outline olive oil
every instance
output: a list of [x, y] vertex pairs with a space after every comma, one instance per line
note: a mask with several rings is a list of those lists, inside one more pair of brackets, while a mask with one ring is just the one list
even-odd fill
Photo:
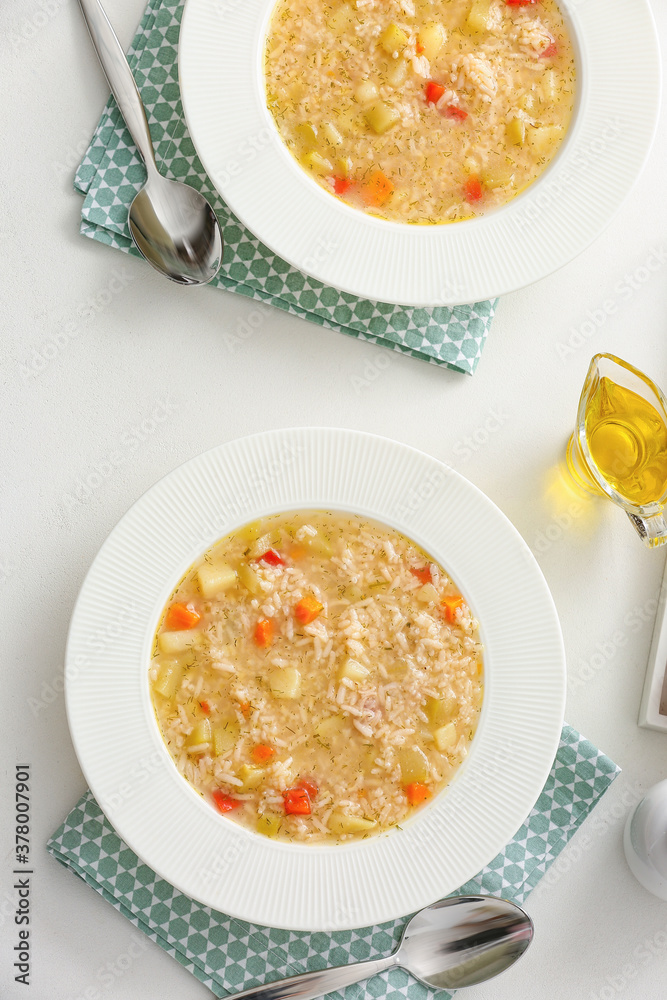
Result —
[[644, 397], [604, 375], [588, 400], [585, 416], [586, 437], [590, 454], [601, 476], [628, 502], [641, 506], [660, 501], [667, 490], [667, 426], [661, 413]]
[[633, 366], [611, 354], [599, 353], [592, 358], [579, 402], [576, 428], [567, 445], [566, 462], [574, 485], [582, 495], [605, 496], [624, 510], [645, 545], [653, 548], [667, 543], [667, 399], [658, 386], [647, 376]]

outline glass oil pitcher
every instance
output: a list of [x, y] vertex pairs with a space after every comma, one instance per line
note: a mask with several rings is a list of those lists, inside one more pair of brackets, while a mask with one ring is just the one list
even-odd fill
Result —
[[592, 360], [580, 398], [576, 428], [567, 446], [567, 462], [569, 470], [577, 484], [588, 493], [606, 496], [626, 512], [647, 547], [657, 547], [667, 540], [667, 402], [661, 390], [646, 376], [629, 364], [610, 354], [598, 354]]

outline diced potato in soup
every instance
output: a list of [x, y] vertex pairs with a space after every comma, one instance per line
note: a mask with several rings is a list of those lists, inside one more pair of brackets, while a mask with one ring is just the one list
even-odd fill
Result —
[[227, 589], [234, 584], [236, 577], [236, 572], [229, 566], [223, 563], [218, 565], [210, 565], [206, 564], [200, 567], [198, 573], [198, 581], [200, 590], [203, 596], [207, 598], [215, 597], [218, 593]]
[[278, 0], [268, 27], [265, 55], [266, 100], [280, 135], [299, 163], [323, 188], [359, 210], [393, 221], [416, 224], [439, 224], [466, 220], [505, 204], [538, 177], [560, 147], [572, 117], [576, 83], [573, 46], [556, 0], [293, 0]]
[[181, 773], [220, 814], [264, 836], [301, 842], [360, 839], [386, 832], [433, 799], [449, 782], [464, 758], [476, 729], [483, 696], [483, 663], [476, 623], [467, 602], [443, 568], [407, 538], [391, 528], [352, 514], [301, 510], [273, 515], [242, 527], [217, 543], [192, 566], [175, 590], [161, 616], [150, 667], [151, 697], [163, 738]]
[[284, 668], [278, 668], [272, 671], [269, 680], [269, 686], [274, 698], [281, 698], [288, 699], [295, 698], [299, 695], [301, 687], [301, 674], [295, 667], [286, 667]]

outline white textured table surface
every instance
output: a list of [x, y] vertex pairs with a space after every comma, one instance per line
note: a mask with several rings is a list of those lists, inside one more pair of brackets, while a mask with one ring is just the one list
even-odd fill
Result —
[[[453, 465], [489, 495], [509, 516], [533, 548], [550, 585], [561, 617], [569, 663], [568, 720], [619, 762], [624, 771], [527, 905], [538, 929], [534, 944], [519, 966], [497, 982], [468, 991], [471, 1000], [663, 998], [667, 956], [667, 905], [647, 894], [631, 877], [622, 854], [623, 818], [645, 789], [667, 775], [667, 736], [637, 728], [636, 721], [664, 555], [644, 549], [621, 512], [603, 507], [592, 520], [573, 507], [556, 520], [545, 498], [544, 479], [562, 454], [589, 359], [597, 350], [614, 350], [667, 386], [667, 201], [664, 197], [667, 133], [665, 117], [642, 180], [607, 231], [583, 255], [559, 273], [502, 301], [477, 373], [472, 379], [401, 357], [273, 311], [248, 339], [227, 346], [255, 305], [219, 290], [178, 290], [144, 265], [78, 236], [79, 197], [71, 189], [72, 174], [106, 98], [106, 88], [74, 0], [16, 0], [0, 10], [0, 71], [2, 106], [0, 253], [2, 273], [0, 596], [4, 687], [1, 727], [3, 782], [0, 810], [0, 996], [54, 1000], [166, 1000], [209, 995], [207, 990], [100, 898], [46, 855], [43, 844], [86, 787], [69, 737], [60, 683], [69, 615], [85, 572], [106, 535], [134, 500], [157, 479], [202, 449], [269, 427], [322, 424], [371, 430], [414, 445]], [[32, 986], [15, 984], [12, 964], [18, 929], [13, 922], [13, 780], [15, 763], [31, 763], [33, 817]], [[107, 0], [110, 15], [126, 45], [141, 14], [141, 0]], [[663, 43], [667, 41], [667, 8], [654, 5]], [[161, 423], [150, 419], [159, 406], [169, 413]], [[112, 468], [105, 463], [114, 451], [123, 459]], [[76, 336], [56, 338], [73, 322]], [[610, 316], [601, 311], [607, 299], [616, 307]], [[94, 488], [76, 491], [88, 477]]]

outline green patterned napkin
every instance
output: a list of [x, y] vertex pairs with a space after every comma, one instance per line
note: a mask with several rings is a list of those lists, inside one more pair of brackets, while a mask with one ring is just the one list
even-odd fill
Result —
[[[419, 359], [472, 375], [475, 369], [496, 307], [496, 300], [455, 307], [413, 308], [366, 300], [336, 290], [302, 274], [274, 254], [243, 227], [217, 195], [198, 158], [184, 122], [177, 73], [177, 47], [184, 0], [150, 0], [128, 55], [145, 104], [158, 162], [168, 177], [186, 181], [204, 192], [213, 205], [224, 230], [225, 248], [223, 265], [214, 283], [362, 340], [373, 342]], [[89, 237], [138, 256], [129, 234], [127, 216], [130, 203], [145, 179], [145, 170], [113, 99], [110, 98], [75, 178], [75, 187], [85, 196], [80, 232]]]
[[[195, 902], [155, 875], [119, 838], [88, 791], [48, 842], [47, 848], [53, 856], [90, 885], [220, 997], [272, 980], [333, 965], [376, 958], [394, 950], [406, 919], [354, 930], [323, 933], [296, 932], [248, 924]], [[570, 726], [564, 726], [554, 765], [535, 807], [507, 847], [475, 877], [459, 889], [458, 894], [491, 894], [522, 902], [548, 869], [620, 771], [618, 766]], [[428, 1000], [433, 993], [399, 969], [393, 969], [364, 984], [349, 987], [331, 997], [356, 1000], [365, 993], [390, 1000]]]

